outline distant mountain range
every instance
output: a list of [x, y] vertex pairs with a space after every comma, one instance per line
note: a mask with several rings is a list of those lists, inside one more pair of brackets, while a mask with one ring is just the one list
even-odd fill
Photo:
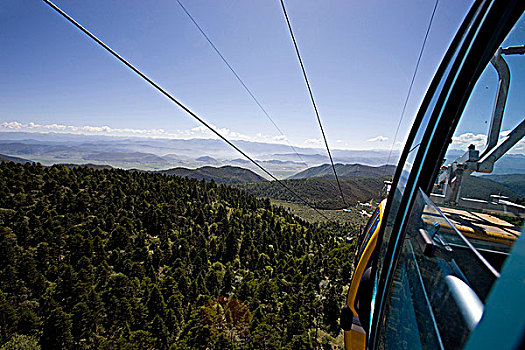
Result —
[[[264, 177], [267, 176], [260, 169], [244, 159], [221, 140], [209, 139], [168, 139], [82, 135], [53, 133], [1, 132], [0, 137], [0, 153], [16, 157], [25, 158], [47, 165], [62, 163], [84, 164], [89, 163], [108, 165], [125, 169], [162, 170], [176, 167], [195, 168], [206, 166], [214, 166], [235, 165], [247, 168]], [[286, 178], [310, 167], [321, 165], [329, 162], [324, 149], [299, 147], [294, 147], [298, 154], [292, 152], [288, 145], [234, 140], [235, 144], [257, 161], [278, 178]], [[385, 164], [389, 155], [387, 150], [344, 150], [332, 149], [332, 155], [337, 163], [357, 163], [374, 166]], [[395, 163], [399, 153], [394, 152], [389, 162]]]
[[[0, 132], [0, 153], [8, 157], [37, 162], [46, 165], [61, 163], [74, 164], [94, 164], [129, 169], [152, 171], [171, 169], [180, 167], [194, 169], [206, 166], [220, 167], [228, 165], [246, 168], [267, 179], [266, 175], [260, 169], [237, 153], [220, 140], [210, 139], [168, 139], [83, 135], [52, 133]], [[332, 178], [332, 171], [328, 165], [329, 161], [324, 149], [296, 147], [297, 154], [292, 152], [288, 145], [234, 140], [233, 142], [279, 179], [294, 179], [318, 177], [327, 179]], [[333, 149], [332, 154], [337, 165], [338, 175], [343, 177], [392, 175], [395, 166], [384, 166], [388, 159], [396, 164], [399, 153], [394, 151], [390, 159], [388, 150], [343, 150]], [[493, 175], [525, 174], [525, 155], [517, 154], [507, 154], [496, 163]], [[452, 150], [446, 157], [454, 160], [462, 152]]]
[[221, 184], [234, 184], [248, 182], [259, 182], [267, 180], [250, 170], [238, 167], [229, 166], [217, 167], [206, 166], [196, 169], [190, 169], [181, 167], [177, 168], [159, 171], [161, 173], [169, 175], [174, 175], [184, 177], [195, 178], [199, 180], [211, 181], [212, 180]]
[[[44, 165], [63, 164], [68, 167], [88, 167], [96, 169], [108, 169], [116, 167], [146, 171], [159, 171], [166, 174], [228, 184], [237, 184], [256, 195], [292, 201], [297, 201], [277, 183], [267, 181], [253, 164], [234, 153], [226, 153], [221, 142], [217, 140], [168, 140], [52, 134], [0, 133], [0, 161], [29, 162], [39, 162]], [[342, 205], [333, 176], [333, 171], [322, 151], [317, 149], [300, 149], [302, 161], [295, 153], [283, 152], [287, 146], [239, 141], [245, 148], [251, 150], [259, 163], [281, 179], [288, 178], [287, 185], [321, 207], [336, 208]], [[387, 157], [386, 151], [345, 151], [335, 150], [336, 159], [351, 159], [368, 158], [368, 164], [335, 164], [348, 203], [379, 198], [384, 176], [393, 176], [395, 165], [370, 165]], [[516, 202], [525, 199], [525, 156], [517, 154], [508, 154], [496, 163], [494, 174], [468, 177], [462, 188], [462, 197], [488, 199], [491, 194], [501, 194]], [[306, 163], [322, 162], [306, 169]], [[271, 153], [279, 150], [283, 153]], [[458, 155], [450, 154], [451, 158]]]
[[10, 156], [2, 154], [0, 154], [0, 161], [5, 161], [9, 162], [22, 163], [22, 164], [30, 162], [29, 160], [17, 157]]
[[[335, 164], [334, 167], [339, 178], [372, 177], [376, 177], [393, 176], [396, 167], [393, 165], [384, 165], [376, 167], [359, 164]], [[310, 168], [307, 169], [289, 177], [288, 179], [322, 178], [325, 179], [334, 179], [334, 174], [332, 166], [329, 164], [324, 164], [319, 166]]]
[[195, 159], [196, 161], [205, 163], [208, 165], [212, 165], [219, 164], [219, 161], [212, 157], [207, 156], [203, 156]]

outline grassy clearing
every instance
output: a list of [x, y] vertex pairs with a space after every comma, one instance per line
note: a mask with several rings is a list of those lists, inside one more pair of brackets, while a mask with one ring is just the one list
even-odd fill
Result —
[[284, 207], [293, 214], [301, 218], [310, 222], [340, 221], [340, 222], [357, 224], [359, 226], [363, 226], [367, 223], [368, 218], [360, 214], [360, 210], [355, 209], [350, 213], [344, 212], [341, 210], [324, 210], [320, 209], [319, 211], [328, 218], [328, 220], [324, 218], [311, 208], [300, 204], [279, 200], [271, 199], [271, 203], [275, 205]]

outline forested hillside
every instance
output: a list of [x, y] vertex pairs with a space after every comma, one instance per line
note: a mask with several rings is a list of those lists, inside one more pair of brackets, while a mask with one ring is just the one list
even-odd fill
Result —
[[525, 200], [525, 175], [521, 174], [510, 174], [506, 175], [485, 175], [480, 177], [485, 178], [489, 180], [500, 183], [504, 185], [511, 190], [518, 196], [523, 200]]
[[21, 163], [23, 164], [31, 161], [21, 158], [15, 157], [2, 154], [0, 154], [0, 161], [11, 162]]
[[[361, 164], [344, 164], [338, 163], [334, 165], [339, 178], [340, 179], [346, 179], [360, 177], [392, 177], [395, 171], [396, 167], [395, 165], [370, 166]], [[288, 179], [298, 179], [313, 178], [334, 179], [333, 167], [329, 164], [324, 164], [319, 166], [309, 168], [294, 175], [289, 177]]]
[[255, 182], [266, 181], [265, 179], [252, 171], [244, 168], [231, 166], [215, 167], [209, 166], [206, 166], [195, 169], [190, 169], [181, 167], [159, 171], [161, 173], [171, 175], [176, 175], [182, 177], [194, 178], [199, 180], [214, 181], [219, 184], [232, 184], [246, 182]]
[[[344, 207], [336, 181], [330, 179], [310, 178], [309, 179], [287, 180], [282, 181], [295, 192], [309, 202], [311, 205], [321, 209], [340, 209]], [[368, 178], [356, 177], [358, 178], [340, 180], [341, 187], [346, 201], [349, 206], [355, 205], [359, 201], [380, 200], [384, 195], [382, 190], [384, 178], [378, 177], [372, 178]], [[267, 182], [249, 183], [243, 183], [235, 185], [259, 197], [264, 197], [302, 204], [301, 200], [288, 191], [275, 181], [265, 181]]]
[[509, 197], [510, 200], [519, 202], [523, 200], [525, 196], [523, 192], [523, 185], [525, 182], [523, 179], [524, 175], [492, 175], [486, 176], [470, 176], [465, 179], [462, 186], [461, 193], [461, 197], [473, 198], [485, 200], [489, 200], [491, 195], [501, 195]]
[[302, 349], [327, 347], [338, 332], [338, 311], [343, 301], [342, 288], [349, 276], [353, 247], [342, 242], [348, 233], [357, 229], [334, 224], [313, 225], [294, 217], [284, 210], [235, 188], [178, 177], [113, 169], [67, 168], [63, 166], [46, 167], [3, 162], [0, 167], [0, 344], [24, 343], [48, 349], [245, 349]]

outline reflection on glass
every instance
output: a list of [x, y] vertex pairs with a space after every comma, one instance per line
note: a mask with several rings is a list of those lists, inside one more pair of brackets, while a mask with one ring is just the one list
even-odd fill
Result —
[[[478, 80], [463, 112], [459, 124], [448, 148], [431, 197], [434, 202], [440, 205], [443, 212], [496, 269], [500, 269], [512, 245], [520, 234], [525, 216], [525, 145], [523, 138], [525, 131], [525, 101], [523, 97], [525, 90], [525, 16], [523, 15], [497, 51]], [[515, 140], [511, 140], [514, 134]]]
[[394, 190], [390, 212], [388, 216], [381, 244], [379, 257], [380, 261], [378, 265], [378, 275], [380, 275], [382, 270], [383, 264], [384, 259], [388, 245], [389, 240], [392, 233], [392, 229], [394, 222], [399, 210], [399, 205], [404, 192], [413, 163], [419, 147], [417, 145], [409, 154], [406, 161], [403, 166], [403, 167], [398, 184]]
[[[383, 266], [390, 266], [390, 261], [385, 262], [386, 251], [392, 233], [393, 221], [397, 216], [401, 199], [404, 193], [410, 172], [424, 135], [427, 131], [427, 127], [434, 112], [438, 97], [439, 97], [452, 68], [453, 63], [456, 59], [459, 53], [459, 49], [466, 37], [462, 37], [441, 77], [429, 102], [418, 128], [417, 132], [413, 141], [409, 146], [408, 144], [404, 147], [411, 147], [406, 161], [403, 165], [403, 172], [394, 191], [394, 197], [388, 215], [388, 219], [383, 236], [379, 254], [378, 275], [381, 275]], [[393, 238], [397, 239], [397, 235]]]
[[499, 275], [495, 270], [479, 252], [473, 247], [425, 194], [419, 189], [413, 208], [410, 213], [400, 259], [395, 272], [392, 287], [388, 296], [380, 335], [380, 343], [382, 348], [461, 348], [465, 343], [471, 330], [475, 328], [483, 313], [483, 304], [492, 285]]
[[[406, 146], [411, 148], [397, 187], [393, 189], [391, 208], [386, 221], [385, 231], [379, 254], [379, 273], [386, 275], [382, 268], [393, 269], [390, 258], [385, 255], [390, 239], [402, 250], [393, 275], [393, 281], [380, 303], [385, 307], [379, 323], [379, 348], [423, 349], [428, 348], [463, 348], [470, 333], [481, 319], [486, 298], [523, 226], [525, 214], [525, 121], [525, 45], [525, 14], [501, 46], [479, 80], [468, 102], [444, 159], [439, 163], [444, 166], [436, 181], [431, 201], [422, 191], [407, 187], [409, 175], [416, 177], [420, 170], [420, 164], [413, 164], [417, 153], [426, 149], [425, 143], [419, 147], [424, 135], [433, 131], [427, 129], [431, 115], [440, 116], [442, 111], [435, 109], [435, 99], [442, 90], [442, 79], [431, 101], [412, 144]], [[393, 232], [394, 221], [402, 218], [406, 221], [405, 241], [399, 241], [400, 232]], [[409, 212], [404, 207], [400, 210], [401, 197], [415, 196], [414, 203]], [[506, 79], [504, 65], [508, 65], [509, 73]]]

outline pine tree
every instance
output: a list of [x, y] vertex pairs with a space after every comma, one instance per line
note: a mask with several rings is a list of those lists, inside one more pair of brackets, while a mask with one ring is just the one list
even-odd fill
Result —
[[43, 332], [41, 340], [42, 349], [69, 349], [72, 345], [72, 324], [70, 315], [66, 313], [59, 307], [51, 311], [49, 315], [45, 320], [43, 326]]
[[232, 290], [233, 286], [234, 273], [233, 272], [230, 264], [228, 264], [226, 268], [226, 271], [224, 277], [222, 281], [221, 293], [219, 293], [223, 296], [229, 296]]
[[18, 317], [15, 309], [8, 300], [8, 294], [3, 292], [0, 288], [0, 342], [3, 343], [13, 334]]
[[161, 350], [168, 348], [168, 330], [162, 318], [157, 313], [151, 323], [149, 327], [150, 332], [156, 339], [155, 344], [155, 348]]
[[338, 320], [340, 311], [339, 300], [338, 294], [335, 286], [331, 286], [326, 297], [323, 303], [323, 316], [324, 322], [328, 327], [329, 331], [334, 334], [339, 331], [339, 325]]
[[157, 314], [163, 319], [165, 318], [166, 306], [164, 299], [157, 285], [153, 285], [153, 287], [150, 292], [148, 298], [146, 305], [147, 305], [148, 315], [149, 320], [153, 320]]

